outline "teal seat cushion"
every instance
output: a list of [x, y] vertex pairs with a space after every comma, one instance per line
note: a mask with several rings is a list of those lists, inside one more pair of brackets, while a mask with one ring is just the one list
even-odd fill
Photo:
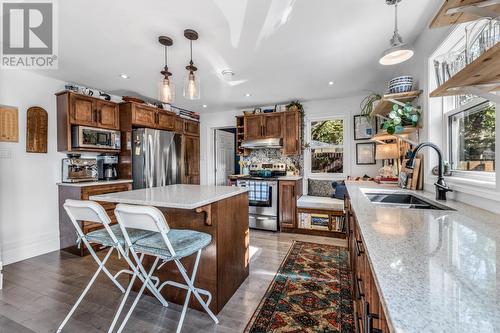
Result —
[[[104, 228], [99, 230], [94, 231], [87, 234], [86, 237], [89, 242], [100, 244], [106, 246], [114, 246], [114, 243], [106, 230]], [[140, 239], [150, 236], [154, 234], [154, 232], [144, 230], [134, 229], [128, 228], [127, 230], [130, 239], [133, 244]], [[125, 246], [125, 240], [120, 228], [118, 224], [113, 224], [110, 228], [116, 237], [119, 243], [123, 246]]]
[[165, 243], [160, 233], [155, 233], [155, 234], [139, 240], [134, 244], [134, 249], [138, 252], [154, 255], [166, 260], [176, 259], [186, 257], [207, 246], [212, 241], [212, 236], [208, 234], [191, 230], [172, 229], [168, 232], [167, 236], [176, 254], [175, 257], [172, 256]]

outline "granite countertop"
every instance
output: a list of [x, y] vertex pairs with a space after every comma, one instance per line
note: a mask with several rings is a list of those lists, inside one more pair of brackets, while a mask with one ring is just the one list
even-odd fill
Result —
[[169, 186], [159, 187], [121, 192], [90, 196], [90, 200], [108, 202], [155, 206], [156, 207], [186, 209], [193, 209], [225, 199], [247, 192], [249, 190], [245, 188], [226, 186], [202, 185], [171, 185]]
[[291, 181], [296, 180], [294, 181], [300, 180], [304, 177], [301, 176], [282, 176], [278, 177], [278, 180], [293, 180]]
[[389, 325], [394, 332], [500, 332], [500, 216], [472, 206], [449, 200], [441, 203], [457, 211], [424, 210], [384, 207], [371, 203], [364, 194], [368, 191], [391, 191], [414, 192], [418, 195], [434, 200], [434, 193], [418, 191], [410, 191], [381, 186], [371, 182], [346, 182], [352, 206], [358, 221], [362, 237]]
[[80, 187], [96, 186], [101, 185], [109, 185], [127, 183], [131, 183], [134, 181], [130, 179], [120, 179], [118, 180], [112, 180], [108, 181], [104, 180], [100, 181], [80, 182], [74, 183], [57, 183], [58, 186]]

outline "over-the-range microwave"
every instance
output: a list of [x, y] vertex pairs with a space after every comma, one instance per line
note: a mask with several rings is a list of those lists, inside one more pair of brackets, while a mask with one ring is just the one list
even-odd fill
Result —
[[85, 148], [108, 149], [121, 150], [120, 131], [104, 129], [82, 126], [72, 126], [72, 148]]

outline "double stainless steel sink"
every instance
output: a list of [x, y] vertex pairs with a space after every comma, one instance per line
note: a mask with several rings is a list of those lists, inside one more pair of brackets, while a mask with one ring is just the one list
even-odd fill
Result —
[[455, 210], [448, 207], [413, 194], [407, 193], [368, 192], [364, 195], [373, 203], [379, 205], [389, 206], [401, 208], [416, 209], [441, 210]]

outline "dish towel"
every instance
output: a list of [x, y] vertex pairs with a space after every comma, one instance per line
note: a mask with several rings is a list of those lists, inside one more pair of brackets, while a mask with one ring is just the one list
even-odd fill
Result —
[[269, 199], [269, 187], [268, 182], [256, 181], [250, 181], [248, 182], [249, 194], [249, 200], [252, 201], [268, 201]]

